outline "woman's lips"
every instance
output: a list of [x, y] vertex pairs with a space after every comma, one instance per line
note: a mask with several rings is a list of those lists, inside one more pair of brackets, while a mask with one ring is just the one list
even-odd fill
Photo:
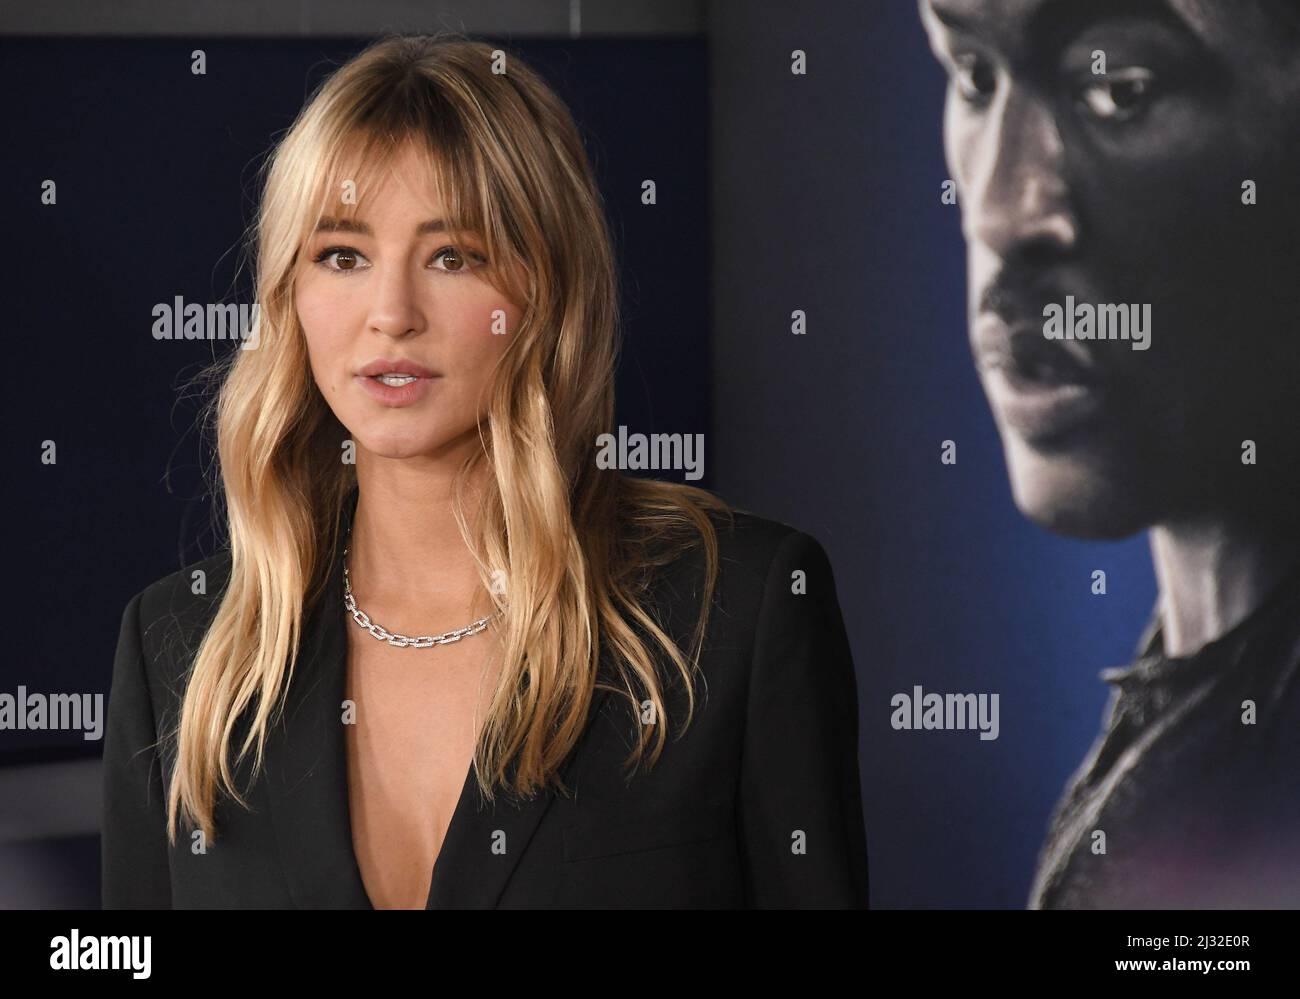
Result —
[[423, 399], [430, 390], [434, 382], [442, 376], [417, 377], [403, 385], [388, 385], [383, 383], [378, 376], [357, 375], [357, 379], [370, 396], [382, 405], [395, 408], [413, 405]]
[[364, 376], [377, 376], [387, 374], [400, 374], [428, 378], [436, 377], [441, 373], [405, 358], [376, 358], [358, 370], [356, 374]]

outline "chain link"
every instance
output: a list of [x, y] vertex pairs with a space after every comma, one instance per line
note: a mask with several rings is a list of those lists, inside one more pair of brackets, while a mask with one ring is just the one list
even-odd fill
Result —
[[344, 604], [356, 623], [375, 638], [395, 647], [427, 648], [437, 645], [446, 645], [482, 632], [491, 620], [491, 616], [482, 618], [465, 627], [441, 634], [412, 637], [388, 632], [385, 628], [371, 620], [369, 616], [358, 607], [352, 593], [346, 559], [350, 549], [345, 548], [343, 554], [343, 568], [345, 588]]

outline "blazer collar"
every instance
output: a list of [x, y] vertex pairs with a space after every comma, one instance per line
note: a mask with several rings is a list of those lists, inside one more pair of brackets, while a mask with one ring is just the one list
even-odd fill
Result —
[[[355, 488], [345, 507], [345, 524], [332, 556], [328, 582], [321, 600], [306, 618], [301, 654], [294, 668], [283, 716], [268, 734], [264, 760], [269, 808], [282, 864], [294, 905], [305, 908], [371, 908], [352, 845], [345, 734], [342, 719], [347, 667], [347, 612], [343, 605], [342, 552], [357, 497]], [[549, 788], [524, 801], [498, 788], [495, 802], [489, 803], [482, 796], [471, 764], [433, 871], [426, 908], [494, 908], [556, 793]], [[590, 724], [559, 772], [568, 787], [576, 760], [593, 730]], [[588, 718], [597, 717], [609, 692], [604, 686], [596, 688]], [[506, 852], [498, 853], [491, 848], [498, 830], [505, 834]]]

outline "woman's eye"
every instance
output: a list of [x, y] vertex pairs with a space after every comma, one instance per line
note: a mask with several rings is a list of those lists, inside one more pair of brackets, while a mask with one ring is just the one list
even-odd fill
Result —
[[486, 262], [486, 258], [476, 253], [469, 253], [467, 257], [472, 258], [472, 262], [467, 262], [466, 256], [454, 247], [445, 247], [435, 254], [434, 261], [445, 261], [444, 271], [450, 273], [467, 272], [475, 266]]
[[1107, 75], [1104, 79], [1088, 84], [1081, 89], [1081, 99], [1088, 112], [1097, 119], [1109, 122], [1118, 122], [1130, 120], [1140, 115], [1151, 98], [1155, 77], [1149, 70], [1134, 68]]
[[[368, 268], [369, 264], [365, 257], [357, 251], [348, 247], [330, 247], [321, 251], [311, 259], [333, 273], [345, 273]], [[486, 258], [476, 253], [463, 253], [454, 247], [449, 246], [441, 249], [433, 257], [434, 262], [443, 261], [443, 266], [434, 268], [450, 274], [467, 273], [474, 268], [486, 262]]]
[[990, 62], [975, 54], [966, 54], [955, 57], [953, 77], [956, 87], [962, 98], [971, 103], [981, 102], [990, 97], [996, 88], [996, 80], [993, 67]]
[[[352, 249], [344, 247], [331, 247], [323, 250], [313, 258], [315, 262], [320, 263], [329, 270], [337, 272], [345, 272], [360, 269], [359, 261], [366, 260], [360, 253]], [[331, 258], [335, 258], [336, 267], [324, 262]]]

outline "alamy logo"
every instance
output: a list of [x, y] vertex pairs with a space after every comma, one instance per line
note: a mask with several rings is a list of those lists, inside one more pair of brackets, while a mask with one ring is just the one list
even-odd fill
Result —
[[16, 694], [0, 693], [0, 730], [35, 731], [45, 730], [82, 731], [84, 740], [93, 741], [102, 738], [104, 716], [103, 709], [104, 694], [29, 694], [25, 686], [19, 685]]
[[924, 693], [922, 687], [917, 684], [910, 695], [904, 692], [896, 693], [891, 699], [891, 706], [895, 709], [891, 716], [891, 726], [896, 730], [958, 730], [979, 729], [981, 741], [996, 740], [999, 734], [999, 694], [954, 694]]
[[242, 340], [241, 349], [254, 349], [258, 345], [260, 309], [258, 304], [214, 304], [184, 303], [182, 296], [177, 295], [172, 303], [157, 303], [150, 313], [156, 318], [151, 331], [155, 340]]
[[1151, 304], [1076, 304], [1073, 296], [1067, 296], [1065, 304], [1050, 303], [1042, 309], [1045, 320], [1043, 328], [1045, 338], [1051, 340], [1131, 340], [1133, 350], [1146, 350], [1150, 347], [1151, 325]]
[[698, 481], [703, 475], [703, 434], [628, 434], [626, 426], [619, 425], [617, 436], [607, 433], [599, 435], [596, 439], [597, 450], [596, 461], [597, 467], [602, 469], [685, 470], [685, 479]]
[[151, 936], [81, 936], [78, 929], [73, 929], [68, 937], [56, 936], [51, 939], [50, 967], [54, 970], [130, 970], [134, 979], [148, 979], [151, 973]]

